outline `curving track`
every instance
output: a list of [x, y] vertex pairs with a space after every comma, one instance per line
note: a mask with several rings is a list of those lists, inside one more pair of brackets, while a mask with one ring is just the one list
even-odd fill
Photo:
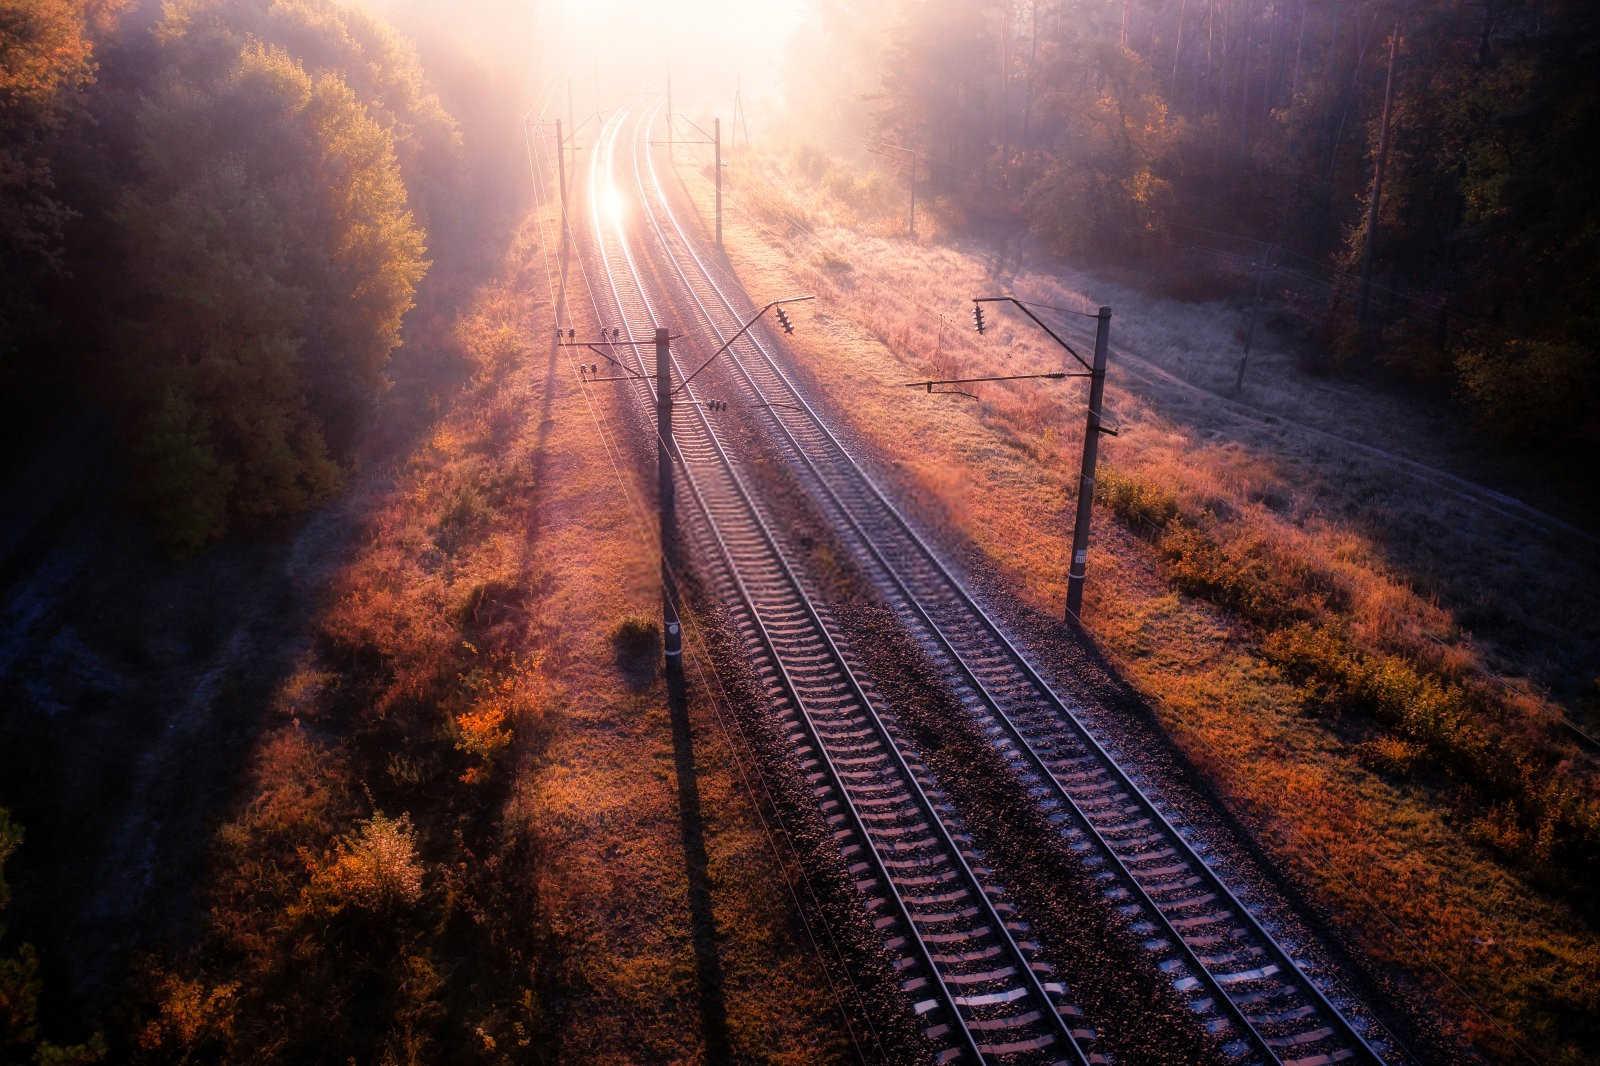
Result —
[[[1379, 1049], [1398, 1056], [1375, 1032], [1370, 1039], [1319, 986], [1330, 978], [1295, 960], [1185, 838], [1181, 821], [1135, 783], [979, 606], [837, 439], [779, 365], [772, 348], [753, 331], [730, 349], [727, 365], [737, 386], [766, 410], [773, 438], [896, 612], [936, 662], [977, 726], [1002, 750], [1017, 777], [1100, 880], [1107, 900], [1131, 918], [1156, 962], [1239, 1059], [1315, 1066], [1344, 1061], [1383, 1061]], [[717, 344], [735, 332], [741, 319], [729, 294], [740, 290], [702, 256], [674, 213], [647, 146], [649, 121], [644, 121], [634, 142], [634, 181], [659, 249], [658, 258], [680, 282]]]
[[[794, 569], [759, 500], [752, 495], [690, 387], [673, 423], [681, 489], [693, 504], [687, 524], [714, 564], [709, 577], [741, 636], [754, 651], [758, 677], [788, 726], [790, 742], [872, 914], [941, 1062], [959, 1059], [1016, 1062], [1097, 1062], [1094, 1032], [1075, 1021], [1080, 1015], [977, 853], [945, 796], [896, 737], [896, 723], [838, 645], [831, 622]], [[609, 182], [627, 117], [619, 114], [602, 130], [591, 171], [589, 197], [594, 256], [603, 282], [594, 307], [600, 322], [626, 324], [633, 336], [654, 329], [659, 320]], [[635, 346], [628, 354], [638, 374], [652, 372], [643, 352]], [[636, 386], [642, 412], [654, 408], [649, 385]]]

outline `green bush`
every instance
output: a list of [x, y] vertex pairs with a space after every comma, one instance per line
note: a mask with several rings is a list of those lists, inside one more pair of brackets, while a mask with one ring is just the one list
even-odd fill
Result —
[[1161, 530], [1179, 516], [1180, 510], [1176, 495], [1167, 487], [1129, 475], [1110, 467], [1101, 469], [1096, 480], [1096, 494], [1099, 500], [1126, 522], [1152, 530]]

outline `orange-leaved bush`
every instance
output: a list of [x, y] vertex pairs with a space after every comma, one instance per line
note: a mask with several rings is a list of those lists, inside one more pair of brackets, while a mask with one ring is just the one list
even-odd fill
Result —
[[379, 811], [354, 831], [342, 838], [327, 861], [315, 869], [309, 891], [314, 899], [335, 911], [350, 907], [373, 913], [381, 913], [416, 903], [423, 894], [424, 866], [417, 854], [416, 835], [408, 814], [391, 819]]

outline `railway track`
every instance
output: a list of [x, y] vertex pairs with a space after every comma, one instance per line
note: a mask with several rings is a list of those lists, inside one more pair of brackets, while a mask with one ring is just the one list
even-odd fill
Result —
[[[937, 664], [976, 727], [998, 747], [1018, 780], [1096, 877], [1108, 902], [1129, 918], [1155, 961], [1237, 1060], [1308, 1066], [1350, 1061], [1380, 1062], [1402, 1053], [1375, 1032], [1371, 1038], [1323, 991], [1314, 963], [1297, 961], [1185, 837], [1182, 819], [1136, 783], [990, 618], [833, 434], [780, 365], [757, 328], [730, 348], [724, 373], [764, 411], [773, 438], [894, 610]], [[634, 140], [634, 174], [639, 200], [659, 244], [660, 258], [675, 273], [717, 344], [734, 334], [741, 319], [731, 298], [738, 286], [705, 260], [675, 215], [648, 148], [648, 119]]]
[[[830, 619], [795, 569], [761, 502], [751, 494], [690, 386], [686, 403], [676, 407], [673, 425], [681, 490], [692, 505], [685, 522], [711, 561], [709, 580], [753, 656], [757, 677], [785, 725], [793, 753], [831, 826], [842, 854], [940, 1061], [1100, 1062], [1094, 1029], [1087, 1027], [1022, 919], [981, 859], [949, 801], [897, 735], [897, 720], [857, 672]], [[594, 308], [601, 323], [624, 323], [633, 335], [656, 328], [658, 318], [609, 183], [627, 116], [618, 114], [601, 132], [590, 177], [589, 201], [596, 262], [604, 282]], [[647, 377], [635, 387], [641, 413], [654, 410]], [[652, 372], [641, 349], [626, 351], [640, 376]]]

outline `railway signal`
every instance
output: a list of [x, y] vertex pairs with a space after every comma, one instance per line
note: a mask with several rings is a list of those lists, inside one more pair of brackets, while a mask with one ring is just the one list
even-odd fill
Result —
[[753, 314], [723, 345], [692, 372], [672, 391], [675, 393], [683, 389], [708, 366], [731, 347], [735, 342], [752, 328], [767, 312], [776, 308], [780, 322], [783, 324], [787, 333], [793, 333], [793, 327], [783, 306], [789, 304], [814, 300], [815, 296], [807, 294], [785, 298], [769, 302]]
[[1116, 430], [1105, 426], [1102, 412], [1112, 310], [1108, 307], [1100, 307], [1095, 315], [1074, 312], [1097, 320], [1096, 339], [1092, 362], [1086, 360], [1067, 342], [1038, 317], [1030, 307], [1012, 296], [974, 298], [974, 320], [980, 335], [983, 331], [982, 303], [1011, 303], [1019, 309], [1084, 368], [1084, 372], [1040, 376], [1085, 377], [1090, 378], [1090, 392], [1068, 578], [1066, 617], [1071, 622], [1080, 623], [1100, 434], [1115, 435]]

